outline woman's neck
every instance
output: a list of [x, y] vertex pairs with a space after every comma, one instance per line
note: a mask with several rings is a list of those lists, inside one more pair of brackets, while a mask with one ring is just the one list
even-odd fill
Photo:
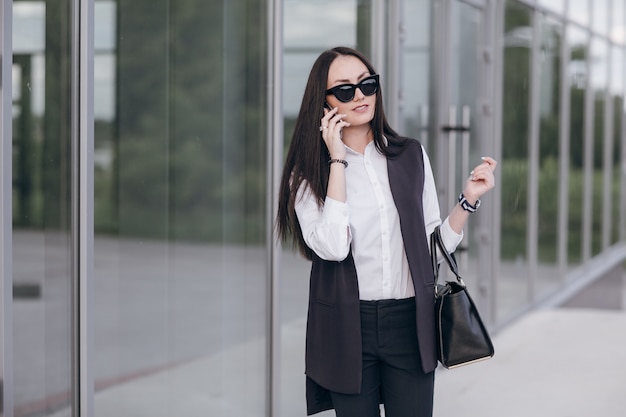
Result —
[[351, 127], [344, 128], [342, 134], [342, 139], [345, 145], [351, 149], [359, 153], [363, 154], [367, 145], [373, 141], [373, 132], [369, 124], [366, 125]]

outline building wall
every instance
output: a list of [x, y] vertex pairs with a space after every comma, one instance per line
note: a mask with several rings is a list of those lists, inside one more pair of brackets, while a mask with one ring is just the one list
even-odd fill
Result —
[[0, 92], [1, 168], [0, 371], [3, 416], [192, 416], [197, 415], [304, 416], [304, 343], [309, 264], [273, 238], [277, 183], [310, 66], [321, 51], [339, 44], [357, 48], [369, 56], [381, 75], [387, 115], [398, 132], [420, 140], [428, 150], [436, 177], [443, 218], [454, 203], [468, 170], [486, 153], [498, 159], [497, 186], [470, 221], [459, 256], [470, 287], [493, 331], [554, 296], [605, 274], [615, 274], [626, 255], [626, 185], [623, 166], [626, 161], [626, 0], [437, 0], [316, 0], [251, 0], [212, 2], [188, 0], [3, 1], [0, 16], [2, 58]]

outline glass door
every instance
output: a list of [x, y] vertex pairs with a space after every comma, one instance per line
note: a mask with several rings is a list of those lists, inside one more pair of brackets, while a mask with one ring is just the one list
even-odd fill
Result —
[[72, 62], [75, 58], [72, 49], [72, 1], [53, 1], [13, 1], [12, 115], [13, 119], [12, 137], [1, 139], [12, 141], [12, 252], [13, 298], [11, 307], [13, 324], [12, 340], [13, 346], [13, 384], [5, 386], [12, 398], [5, 398], [0, 415], [23, 416], [69, 416], [79, 413], [74, 401], [77, 392], [74, 337], [76, 283], [73, 270], [75, 263], [73, 209], [76, 205], [71, 184], [76, 173], [72, 155], [74, 149], [71, 108], [72, 102]]
[[[371, 25], [373, 2], [352, 0], [319, 0], [315, 2], [305, 2], [293, 0], [283, 0], [283, 48], [282, 55], [284, 72], [282, 90], [284, 142], [287, 150], [292, 135], [308, 76], [314, 62], [322, 51], [340, 45], [356, 48], [371, 59], [372, 55], [372, 39], [376, 36]], [[279, 285], [280, 355], [280, 374], [275, 377], [278, 382], [277, 392], [278, 398], [275, 416], [306, 416], [306, 410], [304, 398], [306, 380], [304, 376], [305, 338], [310, 262], [301, 257], [292, 247], [285, 245], [281, 255], [281, 280]], [[327, 411], [315, 415], [319, 417], [327, 417], [335, 415], [333, 411]]]
[[[437, 34], [439, 47], [435, 73], [436, 81], [437, 118], [432, 138], [434, 142], [430, 144], [432, 161], [438, 187], [442, 217], [446, 216], [455, 204], [471, 169], [480, 162], [480, 157], [490, 153], [487, 127], [491, 102], [488, 95], [490, 53], [486, 36], [487, 12], [486, 2], [447, 0], [435, 15], [438, 25]], [[480, 219], [485, 217], [483, 209], [476, 216], [472, 216], [464, 232], [465, 237], [456, 254], [475, 297], [483, 305], [487, 302], [488, 282], [477, 279], [478, 275], [487, 279], [488, 274], [478, 272], [479, 265], [489, 265], [488, 248], [482, 241], [478, 242], [480, 231]]]

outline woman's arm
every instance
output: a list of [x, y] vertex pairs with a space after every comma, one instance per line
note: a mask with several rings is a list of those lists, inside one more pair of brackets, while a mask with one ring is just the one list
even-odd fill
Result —
[[[496, 161], [490, 157], [482, 157], [483, 162], [472, 170], [466, 182], [463, 194], [470, 205], [475, 206], [477, 200], [487, 192], [493, 188], [495, 184], [494, 171], [497, 165]], [[458, 202], [453, 208], [448, 217], [451, 228], [457, 233], [461, 233], [471, 213], [463, 209]]]
[[349, 253], [352, 236], [349, 227], [349, 209], [346, 203], [327, 197], [322, 207], [318, 206], [316, 199], [305, 181], [298, 191], [295, 204], [295, 209], [305, 242], [320, 258], [330, 261], [343, 261]]
[[[305, 242], [321, 259], [332, 261], [343, 261], [349, 253], [351, 241], [351, 235], [349, 227], [349, 211], [346, 202], [346, 193], [345, 164], [338, 162], [332, 162], [330, 168], [325, 203], [320, 207], [317, 200], [310, 191], [306, 183], [302, 183], [296, 197], [295, 209]], [[320, 127], [321, 135], [329, 151], [329, 159], [345, 160], [346, 148], [341, 139], [341, 129], [350, 124], [342, 120], [345, 115], [337, 113], [337, 108], [329, 111], [325, 108], [325, 115], [320, 121]]]
[[[341, 139], [341, 130], [351, 124], [343, 120], [344, 114], [337, 114], [338, 108], [331, 109], [333, 110], [324, 109], [325, 116], [320, 120], [321, 134], [329, 152], [329, 160], [344, 160], [346, 155], [345, 145]], [[337, 201], [346, 202], [346, 193], [345, 170], [347, 167], [342, 163], [334, 162], [330, 164], [330, 170], [327, 191], [327, 197], [331, 198]]]
[[[423, 201], [426, 233], [428, 237], [432, 233], [436, 226], [441, 225], [441, 233], [443, 242], [448, 251], [453, 252], [461, 241], [463, 237], [463, 229], [466, 223], [470, 213], [463, 209], [458, 203], [454, 206], [449, 215], [442, 223], [441, 218], [436, 188], [430, 162], [427, 154], [423, 148], [425, 177]], [[468, 178], [463, 193], [470, 204], [475, 205], [477, 199], [494, 186], [493, 170], [497, 164], [492, 158], [485, 158], [483, 163], [473, 170], [472, 178]]]

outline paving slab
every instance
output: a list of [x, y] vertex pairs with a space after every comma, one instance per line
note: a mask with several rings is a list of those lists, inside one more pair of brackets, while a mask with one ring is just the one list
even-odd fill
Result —
[[466, 417], [565, 417], [626, 416], [626, 313], [622, 310], [554, 309], [536, 311], [526, 315], [494, 337], [496, 355], [491, 360], [455, 369], [438, 371], [436, 384], [435, 417], [461, 416]]

